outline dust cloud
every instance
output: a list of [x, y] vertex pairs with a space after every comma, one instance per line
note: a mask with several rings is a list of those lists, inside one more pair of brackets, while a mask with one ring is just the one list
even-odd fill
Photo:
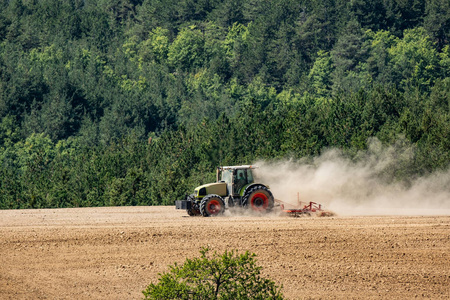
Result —
[[259, 167], [257, 174], [263, 183], [268, 184], [275, 198], [281, 200], [289, 205], [296, 205], [297, 201], [307, 202], [311, 201], [322, 204], [325, 209], [342, 216], [347, 215], [357, 216], [361, 215], [450, 215], [450, 170], [438, 172], [421, 177], [413, 178], [401, 182], [395, 179], [399, 173], [403, 172], [414, 158], [414, 148], [403, 141], [388, 147], [384, 146], [376, 139], [371, 139], [369, 143], [368, 150], [358, 153], [354, 159], [350, 159], [341, 151], [334, 149], [327, 151], [320, 156], [304, 162], [300, 161], [266, 162], [262, 161], [255, 163]]

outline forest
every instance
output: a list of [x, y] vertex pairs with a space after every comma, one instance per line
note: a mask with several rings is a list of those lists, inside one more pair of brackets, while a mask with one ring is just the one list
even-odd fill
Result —
[[216, 166], [250, 164], [257, 160], [310, 160], [331, 148], [339, 149], [352, 160], [360, 159], [358, 153], [367, 149], [369, 141], [376, 139], [386, 146], [404, 144], [414, 150], [412, 157], [382, 174], [386, 180], [403, 181], [439, 170], [448, 170], [450, 158], [450, 2], [445, 0], [67, 0], [3, 0], [0, 4], [0, 209], [138, 205], [171, 205], [198, 185], [213, 181]]

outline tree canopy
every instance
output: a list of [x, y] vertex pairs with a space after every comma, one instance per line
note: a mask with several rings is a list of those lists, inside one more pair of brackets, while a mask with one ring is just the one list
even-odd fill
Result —
[[405, 137], [416, 149], [416, 158], [401, 177], [422, 174], [449, 167], [450, 56], [450, 4], [445, 0], [313, 1], [276, 0], [272, 1], [244, 0], [163, 1], [157, 0], [44, 0], [36, 1], [13, 0], [0, 2], [0, 208], [171, 204], [194, 186], [213, 179], [215, 165], [248, 163], [257, 159], [301, 158], [320, 154], [326, 148], [337, 147], [351, 154], [367, 147], [367, 139], [375, 137], [387, 145]]

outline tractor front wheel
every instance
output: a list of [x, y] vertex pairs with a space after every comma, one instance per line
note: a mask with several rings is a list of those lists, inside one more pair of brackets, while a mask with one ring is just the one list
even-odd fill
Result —
[[250, 207], [253, 211], [260, 212], [266, 212], [271, 210], [274, 206], [274, 198], [272, 194], [268, 189], [268, 188], [262, 185], [258, 185], [251, 188], [246, 193], [244, 197], [243, 196], [242, 206], [246, 208]]
[[220, 196], [213, 194], [212, 195], [208, 195], [203, 198], [200, 204], [200, 210], [201, 214], [205, 217], [213, 216], [217, 216], [223, 214], [225, 210], [225, 204], [223, 200]]

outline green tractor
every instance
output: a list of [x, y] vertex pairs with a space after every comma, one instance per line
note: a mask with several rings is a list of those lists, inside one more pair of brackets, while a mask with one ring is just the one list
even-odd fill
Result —
[[271, 210], [274, 206], [274, 198], [268, 186], [257, 182], [253, 171], [257, 167], [248, 165], [241, 166], [225, 166], [217, 168], [216, 182], [199, 186], [195, 189], [193, 194], [187, 195], [185, 199], [176, 201], [176, 209], [185, 209], [190, 216], [201, 215], [205, 217], [212, 216], [216, 216], [224, 213], [225, 209], [237, 206], [250, 209], [257, 212], [266, 212]]

